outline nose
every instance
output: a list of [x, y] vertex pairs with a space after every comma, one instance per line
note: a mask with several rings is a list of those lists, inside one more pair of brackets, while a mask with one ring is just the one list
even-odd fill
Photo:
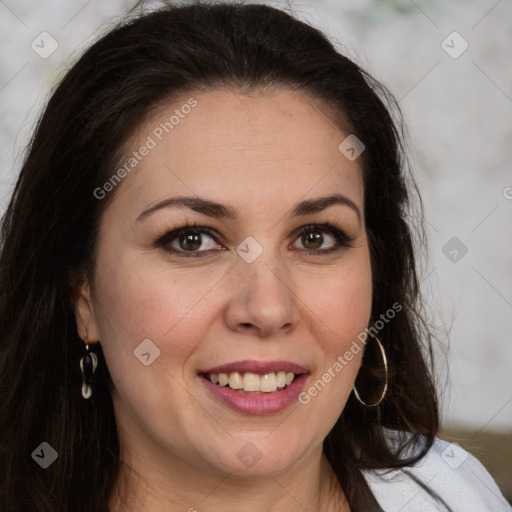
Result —
[[297, 307], [298, 298], [295, 293], [293, 279], [288, 269], [276, 259], [264, 258], [262, 254], [255, 262], [247, 263], [243, 260], [237, 262], [238, 268], [233, 274], [231, 284], [232, 292], [229, 296], [225, 318], [226, 324], [231, 330], [239, 332], [253, 332], [262, 339], [278, 333], [282, 334], [292, 332], [296, 327], [299, 320], [299, 313]]

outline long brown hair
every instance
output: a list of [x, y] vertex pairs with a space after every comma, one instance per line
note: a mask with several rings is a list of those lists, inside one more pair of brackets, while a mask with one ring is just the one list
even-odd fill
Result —
[[[339, 419], [323, 443], [325, 451], [353, 511], [380, 510], [361, 473], [360, 469], [405, 467], [420, 459], [429, 449], [440, 426], [431, 359], [432, 337], [422, 317], [413, 239], [423, 240], [421, 222], [414, 233], [409, 227], [410, 193], [418, 193], [405, 165], [401, 115], [397, 104], [387, 90], [354, 62], [339, 52], [323, 33], [285, 12], [268, 6], [244, 4], [200, 4], [165, 7], [147, 14], [128, 18], [91, 46], [67, 73], [53, 93], [35, 131], [1, 227], [0, 280], [0, 510], [12, 512], [106, 512], [120, 466], [118, 437], [109, 386], [109, 373], [98, 345], [100, 363], [95, 378], [93, 398], [82, 400], [79, 363], [84, 346], [77, 335], [68, 282], [68, 271], [93, 272], [98, 231], [102, 214], [116, 192], [99, 201], [93, 193], [113, 175], [124, 144], [154, 106], [188, 92], [223, 88], [251, 90], [276, 85], [300, 91], [324, 102], [345, 131], [349, 130], [367, 146], [360, 158], [365, 188], [365, 215], [373, 277], [372, 322], [398, 302], [403, 308], [379, 335], [389, 362], [389, 391], [380, 406], [366, 409], [351, 395]], [[44, 471], [30, 457], [42, 441], [50, 444], [58, 454], [58, 461]], [[404, 433], [395, 449], [386, 441], [386, 427]], [[363, 361], [364, 375], [372, 375], [372, 363], [366, 356]], [[419, 195], [415, 204], [421, 210]]]

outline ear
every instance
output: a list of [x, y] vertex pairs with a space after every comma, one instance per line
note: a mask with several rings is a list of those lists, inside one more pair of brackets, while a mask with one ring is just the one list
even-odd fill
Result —
[[99, 334], [97, 326], [89, 280], [83, 272], [75, 272], [68, 272], [68, 284], [71, 303], [75, 316], [78, 335], [84, 342], [87, 338], [88, 344], [93, 344], [99, 341]]

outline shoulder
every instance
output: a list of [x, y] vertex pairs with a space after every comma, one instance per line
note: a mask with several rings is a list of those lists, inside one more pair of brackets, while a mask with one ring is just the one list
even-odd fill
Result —
[[450, 510], [430, 495], [427, 490], [433, 491], [455, 512], [511, 512], [512, 508], [507, 502], [491, 476], [477, 459], [455, 443], [449, 443], [436, 437], [434, 444], [425, 456], [415, 465], [398, 470], [374, 471], [367, 470], [362, 472], [373, 494], [385, 512], [417, 512]]

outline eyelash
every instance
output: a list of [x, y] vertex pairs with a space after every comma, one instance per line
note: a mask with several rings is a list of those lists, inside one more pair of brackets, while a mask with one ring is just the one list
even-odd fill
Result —
[[[211, 250], [186, 252], [182, 250], [171, 249], [168, 247], [171, 242], [183, 235], [188, 234], [206, 234], [219, 244], [214, 230], [210, 228], [203, 226], [198, 227], [196, 223], [192, 224], [188, 223], [181, 227], [171, 229], [158, 237], [155, 246], [163, 248], [171, 254], [181, 257], [200, 257], [207, 256]], [[313, 255], [324, 255], [352, 247], [355, 238], [348, 235], [338, 228], [327, 222], [320, 224], [312, 224], [302, 227], [296, 237], [296, 239], [307, 233], [317, 231], [327, 232], [333, 236], [339, 245], [328, 249], [303, 249], [302, 252]]]

